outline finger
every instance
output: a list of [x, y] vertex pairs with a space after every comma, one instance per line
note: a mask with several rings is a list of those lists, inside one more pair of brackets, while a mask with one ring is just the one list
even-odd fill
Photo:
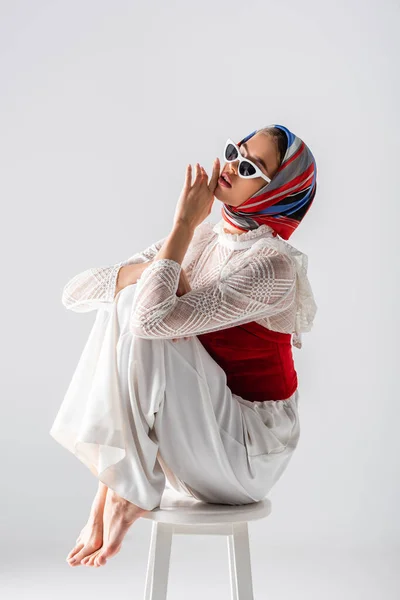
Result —
[[200, 165], [200, 174], [199, 183], [201, 186], [204, 182], [204, 178], [205, 180], [204, 175], [203, 169]]
[[192, 175], [192, 169], [191, 164], [188, 164], [186, 170], [184, 186], [187, 190], [188, 189], [191, 187]]
[[199, 163], [196, 163], [196, 176], [193, 185], [197, 185], [201, 183], [202, 175], [201, 169]]
[[217, 185], [219, 176], [220, 176], [220, 166], [219, 157], [214, 160], [213, 166], [213, 170], [209, 185], [209, 190], [213, 193]]
[[208, 181], [208, 175], [204, 168], [204, 167], [201, 166], [202, 174], [202, 182], [203, 182], [207, 183]]

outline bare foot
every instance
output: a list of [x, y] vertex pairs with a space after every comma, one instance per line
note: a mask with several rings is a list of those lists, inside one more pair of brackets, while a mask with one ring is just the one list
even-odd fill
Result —
[[131, 525], [140, 517], [148, 511], [138, 506], [119, 496], [115, 491], [108, 489], [103, 516], [103, 543], [102, 547], [92, 554], [84, 563], [87, 566], [93, 566], [97, 567], [105, 565], [108, 559], [118, 553], [121, 547], [123, 539]]
[[90, 510], [90, 515], [87, 523], [80, 533], [76, 541], [76, 545], [67, 556], [66, 561], [72, 566], [78, 566], [82, 559], [89, 556], [102, 547], [103, 541], [103, 514], [108, 488], [106, 485], [99, 481], [98, 489]]

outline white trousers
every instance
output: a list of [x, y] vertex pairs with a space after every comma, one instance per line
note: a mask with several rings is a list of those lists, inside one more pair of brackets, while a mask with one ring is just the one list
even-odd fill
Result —
[[224, 371], [208, 353], [196, 336], [186, 340], [148, 339], [133, 336], [129, 331], [124, 311], [113, 306], [111, 319], [99, 313], [67, 393], [50, 433], [58, 441], [79, 458], [98, 478], [122, 497], [147, 510], [159, 507], [164, 488], [171, 488], [205, 502], [231, 504], [245, 504], [264, 499], [286, 468], [299, 441], [298, 389], [288, 400], [249, 401], [231, 392]]
[[[165, 486], [203, 501], [212, 503], [243, 504], [260, 500], [265, 497], [286, 468], [299, 439], [298, 390], [287, 400], [273, 400], [261, 402], [250, 402], [232, 393], [227, 385], [225, 372], [208, 353], [196, 336], [186, 340], [144, 339], [136, 337], [134, 341], [134, 367], [129, 369], [130, 351], [118, 351], [120, 373], [130, 373], [130, 377], [121, 377], [121, 393], [129, 418], [130, 443], [126, 446], [126, 455], [123, 460], [104, 471], [100, 479], [120, 495], [143, 508], [150, 510], [159, 506]], [[132, 344], [131, 336], [123, 336], [120, 343]]]

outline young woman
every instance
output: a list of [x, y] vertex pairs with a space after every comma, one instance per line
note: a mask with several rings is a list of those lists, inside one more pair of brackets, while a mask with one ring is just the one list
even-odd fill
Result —
[[[83, 462], [100, 481], [88, 522], [66, 560], [72, 565], [100, 566], [119, 551], [127, 530], [138, 517], [158, 506], [166, 486], [205, 502], [241, 504], [263, 500], [283, 473], [299, 441], [298, 383], [292, 355], [292, 344], [301, 348], [301, 332], [310, 331], [317, 308], [307, 276], [307, 256], [286, 242], [311, 207], [316, 190], [316, 165], [312, 153], [303, 141], [282, 125], [272, 125], [253, 132], [237, 144], [228, 139], [224, 154], [225, 164], [221, 173], [218, 158], [214, 163], [211, 179], [197, 163], [193, 184], [190, 164], [169, 235], [116, 265], [89, 269], [69, 280], [63, 291], [62, 301], [67, 308], [79, 312], [97, 310], [96, 319], [50, 434]], [[216, 197], [222, 204], [222, 219], [214, 225], [206, 220]]]

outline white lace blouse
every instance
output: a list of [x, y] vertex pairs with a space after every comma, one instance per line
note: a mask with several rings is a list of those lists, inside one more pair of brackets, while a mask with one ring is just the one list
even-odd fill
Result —
[[[308, 257], [277, 236], [273, 237], [273, 230], [266, 224], [257, 229], [240, 234], [227, 233], [222, 219], [215, 224], [205, 220], [196, 229], [182, 264], [170, 259], [159, 259], [149, 265], [138, 280], [132, 304], [130, 319], [131, 330], [136, 336], [148, 338], [175, 338], [197, 335], [254, 321], [274, 331], [293, 334], [293, 345], [302, 348], [301, 333], [311, 331], [317, 307], [307, 275]], [[66, 308], [78, 312], [85, 312], [114, 305], [116, 285], [119, 269], [124, 265], [149, 261], [154, 258], [166, 238], [163, 238], [118, 264], [88, 269], [76, 275], [65, 285], [62, 295], [62, 302]], [[176, 294], [182, 267], [184, 269], [191, 285], [192, 290], [178, 298]]]

